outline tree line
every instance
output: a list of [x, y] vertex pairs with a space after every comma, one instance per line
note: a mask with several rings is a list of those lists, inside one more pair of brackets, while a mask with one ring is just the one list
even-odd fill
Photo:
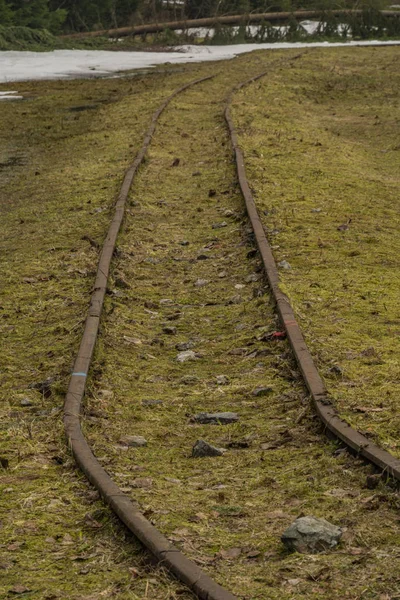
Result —
[[[150, 22], [160, 22], [187, 18], [192, 19], [232, 14], [245, 14], [251, 12], [263, 12], [286, 11], [304, 9], [354, 8], [355, 0], [273, 0], [269, 2], [265, 0], [96, 0], [0, 0], [0, 26], [20, 26], [38, 29], [46, 29], [55, 34], [66, 32], [83, 32], [99, 29], [116, 28]], [[382, 0], [358, 0], [357, 7], [368, 6], [381, 9]]]

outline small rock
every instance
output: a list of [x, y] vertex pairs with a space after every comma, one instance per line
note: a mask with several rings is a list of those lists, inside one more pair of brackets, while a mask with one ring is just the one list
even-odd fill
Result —
[[223, 228], [227, 226], [227, 223], [224, 221], [220, 223], [216, 223], [212, 224], [212, 228], [215, 229]]
[[271, 387], [257, 387], [257, 388], [253, 390], [252, 395], [258, 397], [266, 396], [272, 392], [273, 392], [273, 388]]
[[168, 335], [176, 335], [177, 331], [176, 327], [172, 326], [164, 326], [162, 332]]
[[153, 482], [152, 478], [148, 477], [149, 478], [138, 478], [129, 483], [131, 484], [130, 485], [135, 488], [141, 488], [148, 489], [152, 487], [153, 483]]
[[56, 377], [50, 377], [45, 380], [39, 383], [34, 383], [29, 385], [28, 388], [31, 389], [35, 389], [42, 393], [46, 399], [47, 398], [51, 395], [51, 385], [56, 381]]
[[285, 546], [291, 551], [296, 551], [302, 553], [310, 553], [312, 554], [322, 552], [334, 548], [338, 543], [342, 535], [342, 530], [324, 519], [308, 516], [296, 519], [283, 533], [281, 539]]
[[33, 403], [30, 399], [26, 398], [23, 398], [20, 402], [20, 406], [25, 407], [29, 407], [33, 405]]
[[193, 385], [199, 382], [200, 381], [198, 377], [193, 375], [186, 375], [180, 379], [180, 382], [186, 385]]
[[186, 342], [181, 342], [175, 345], [176, 349], [180, 351], [184, 351], [189, 350], [195, 347], [195, 342], [194, 342], [191, 340], [190, 340]]
[[223, 425], [233, 423], [238, 421], [239, 417], [237, 413], [229, 412], [222, 412], [218, 413], [199, 413], [193, 417], [193, 421], [202, 424], [218, 424]]
[[227, 276], [227, 272], [226, 271], [222, 271], [218, 273], [218, 277], [221, 278], [225, 278]]
[[223, 455], [223, 450], [215, 447], [203, 440], [198, 440], [193, 447], [192, 452], [192, 457], [198, 458], [201, 457], [210, 457], [219, 456]]
[[229, 378], [225, 375], [220, 375], [216, 376], [216, 381], [217, 385], [228, 385], [230, 382]]
[[146, 407], [150, 407], [159, 406], [163, 404], [163, 401], [154, 399], [155, 400], [142, 400], [142, 405]]
[[132, 436], [126, 435], [121, 437], [119, 441], [123, 444], [130, 447], [142, 447], [147, 446], [147, 441], [144, 437], [140, 436]]
[[235, 212], [230, 209], [225, 209], [223, 213], [225, 217], [230, 217], [234, 216]]
[[310, 210], [312, 211], [310, 212], [315, 213], [319, 213], [323, 210], [320, 208], [314, 208]]
[[177, 361], [181, 363], [188, 361], [192, 361], [197, 359], [198, 357], [195, 352], [191, 351], [193, 350], [187, 350], [189, 351], [184, 351], [179, 353], [176, 358]]
[[185, 240], [181, 240], [183, 241], [179, 242], [181, 246], [187, 246], [189, 245], [189, 241]]
[[246, 286], [243, 284], [235, 284], [235, 289], [242, 289]]
[[174, 304], [173, 300], [171, 299], [161, 299], [159, 303], [161, 304], [159, 305], [170, 305]]
[[245, 281], [247, 283], [256, 282], [260, 280], [261, 276], [261, 275], [257, 273], [253, 273], [246, 276]]
[[199, 279], [193, 284], [197, 287], [202, 287], [208, 284], [209, 282], [209, 280], [203, 279]]
[[280, 262], [279, 261], [278, 266], [284, 269], [288, 270], [292, 268], [290, 264], [290, 263], [285, 260], [284, 260]]
[[228, 305], [236, 304], [240, 304], [242, 301], [242, 297], [239, 295], [234, 295], [236, 296], [232, 296], [227, 302]]

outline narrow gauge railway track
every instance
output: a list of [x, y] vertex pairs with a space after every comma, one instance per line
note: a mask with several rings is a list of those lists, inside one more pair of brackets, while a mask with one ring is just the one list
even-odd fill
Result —
[[[80, 409], [85, 390], [85, 385], [96, 340], [104, 297], [106, 292], [108, 275], [118, 233], [123, 218], [124, 208], [134, 176], [146, 153], [158, 118], [171, 99], [192, 85], [211, 79], [207, 77], [178, 89], [156, 112], [142, 148], [126, 175], [116, 207], [116, 213], [112, 223], [101, 255], [99, 268], [81, 345], [75, 365], [65, 404], [65, 429], [73, 453], [79, 465], [113, 510], [159, 561], [181, 580], [200, 598], [222, 600], [234, 599], [236, 597], [213, 581], [194, 563], [188, 559], [163, 536], [138, 510], [107, 474], [93, 455], [82, 433], [79, 421]], [[230, 131], [232, 143], [235, 151], [239, 180], [270, 286], [276, 300], [279, 312], [306, 383], [320, 416], [327, 427], [354, 450], [370, 460], [396, 478], [400, 477], [399, 461], [344, 424], [326, 401], [326, 391], [313, 363], [287, 300], [279, 291], [276, 267], [257, 212], [245, 175], [243, 156], [238, 145], [229, 107], [234, 92], [242, 86], [263, 76], [264, 72], [235, 87], [229, 99], [225, 114]]]

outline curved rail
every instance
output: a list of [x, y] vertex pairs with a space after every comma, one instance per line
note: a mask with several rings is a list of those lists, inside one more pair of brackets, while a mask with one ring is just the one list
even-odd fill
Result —
[[74, 457], [79, 466], [107, 503], [129, 529], [157, 559], [164, 566], [193, 591], [201, 600], [238, 600], [235, 596], [216, 583], [193, 562], [188, 559], [175, 547], [145, 518], [131, 501], [119, 488], [102, 467], [92, 452], [83, 434], [80, 424], [80, 413], [88, 374], [94, 349], [96, 343], [109, 272], [117, 238], [124, 215], [126, 202], [134, 177], [146, 154], [159, 117], [171, 100], [189, 87], [212, 78], [208, 76], [194, 81], [181, 87], [165, 100], [153, 115], [151, 122], [142, 146], [134, 161], [126, 173], [116, 204], [114, 217], [111, 223], [102, 249], [92, 296], [86, 319], [84, 331], [74, 365], [64, 405], [64, 427]]
[[329, 399], [327, 390], [314, 362], [287, 296], [280, 290], [278, 269], [270, 246], [268, 241], [247, 179], [244, 161], [244, 156], [239, 144], [230, 109], [234, 94], [243, 87], [261, 78], [267, 74], [268, 70], [237, 85], [231, 92], [228, 98], [225, 110], [225, 117], [230, 133], [232, 145], [235, 155], [239, 183], [261, 256], [271, 290], [277, 305], [278, 312], [300, 369], [315, 406], [316, 411], [326, 428], [355, 452], [368, 460], [397, 480], [400, 480], [400, 460], [394, 457], [347, 424], [339, 415]]

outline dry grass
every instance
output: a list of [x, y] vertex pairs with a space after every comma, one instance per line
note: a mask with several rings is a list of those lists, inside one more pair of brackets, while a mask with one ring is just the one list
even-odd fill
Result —
[[282, 71], [249, 88], [237, 98], [235, 116], [242, 129], [241, 140], [245, 149], [249, 176], [275, 246], [277, 261], [287, 260], [293, 269], [282, 272], [282, 283], [296, 310], [315, 358], [341, 414], [354, 426], [399, 456], [399, 349], [400, 317], [398, 300], [399, 278], [399, 125], [399, 76], [394, 53], [375, 49], [352, 54], [345, 51], [306, 54], [291, 72]]
[[[7, 168], [8, 197], [3, 194], [1, 208], [6, 234], [2, 242], [8, 253], [3, 269], [8, 283], [1, 298], [4, 333], [9, 336], [2, 358], [3, 427], [7, 435], [1, 453], [11, 461], [1, 493], [6, 498], [2, 542], [5, 595], [16, 583], [28, 587], [31, 598], [190, 598], [181, 586], [144, 562], [144, 555], [84, 482], [65, 451], [60, 421], [60, 408], [93, 277], [98, 252], [82, 236], [101, 242], [125, 164], [138, 145], [153, 108], [171, 89], [212, 70], [217, 78], [185, 93], [165, 112], [131, 196], [131, 204], [120, 240], [82, 422], [97, 456], [120, 485], [137, 500], [148, 518], [221, 583], [245, 599], [391, 598], [396, 596], [398, 563], [397, 494], [382, 482], [373, 492], [364, 486], [370, 469], [346, 454], [336, 455], [337, 443], [326, 441], [314, 417], [285, 341], [262, 342], [261, 335], [278, 327], [264, 280], [249, 282], [247, 276], [260, 273], [257, 257], [246, 257], [253, 246], [236, 181], [229, 142], [222, 117], [223, 101], [232, 84], [265, 68], [277, 54], [255, 54], [218, 65], [206, 65], [136, 80], [73, 82], [26, 85], [32, 94], [31, 103], [7, 105], [1, 116], [6, 157], [21, 155], [28, 166]], [[338, 551], [315, 556], [286, 555], [278, 538], [285, 527], [301, 513], [323, 516], [347, 529]], [[240, 423], [224, 427], [192, 425], [191, 414], [219, 409], [239, 412]], [[201, 437], [228, 449], [222, 458], [197, 460], [190, 458], [191, 445]], [[176, 344], [192, 340], [199, 360], [179, 365]], [[146, 436], [147, 448], [126, 450], [119, 442], [123, 434]], [[26, 387], [49, 376], [57, 376], [48, 399]], [[374, 50], [338, 53], [337, 63], [362, 55], [374, 58]], [[97, 109], [71, 113], [68, 107], [97, 103], [106, 99]], [[270, 395], [258, 398], [251, 393], [259, 384], [272, 386]], [[162, 332], [165, 323], [178, 329], [173, 337]], [[20, 399], [29, 396], [35, 406], [22, 409]], [[227, 385], [216, 385], [217, 374], [229, 377]], [[149, 408], [142, 401], [158, 399], [163, 403]], [[284, 68], [288, 78], [301, 66]], [[331, 62], [329, 55], [321, 51], [314, 56]], [[194, 285], [199, 278], [209, 281], [203, 288]], [[13, 117], [14, 132], [5, 128]], [[30, 132], [30, 147], [26, 148], [26, 132]], [[275, 66], [273, 78], [281, 75]]]

